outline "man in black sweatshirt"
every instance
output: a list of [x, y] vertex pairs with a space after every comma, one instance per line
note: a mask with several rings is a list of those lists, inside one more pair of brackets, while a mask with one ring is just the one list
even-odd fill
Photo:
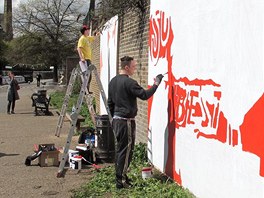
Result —
[[117, 189], [130, 187], [132, 185], [130, 180], [127, 176], [127, 171], [131, 161], [135, 142], [135, 130], [136, 128], [135, 117], [137, 114], [137, 98], [144, 100], [148, 99], [154, 94], [158, 87], [163, 77], [162, 73], [156, 76], [155, 81], [153, 86], [147, 90], [143, 88], [133, 79], [129, 77], [133, 75], [136, 69], [136, 61], [132, 57], [126, 56], [121, 59], [121, 69], [120, 74], [116, 76], [111, 80], [109, 84], [108, 95], [108, 105], [113, 119], [112, 123], [117, 142], [116, 153], [116, 160], [115, 164], [116, 172], [116, 185]]

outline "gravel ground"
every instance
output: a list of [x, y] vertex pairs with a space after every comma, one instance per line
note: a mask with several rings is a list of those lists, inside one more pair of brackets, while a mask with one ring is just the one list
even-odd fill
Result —
[[[59, 138], [54, 135], [59, 116], [56, 113], [56, 109], [50, 109], [54, 116], [35, 116], [31, 104], [30, 96], [36, 89], [35, 85], [21, 85], [21, 89], [19, 90], [20, 98], [16, 105], [16, 114], [12, 115], [9, 115], [4, 112], [0, 112], [0, 193], [0, 197], [18, 198], [23, 197], [51, 197], [62, 198], [71, 197], [72, 193], [71, 191], [79, 187], [83, 184], [89, 181], [93, 173], [94, 168], [88, 166], [81, 170], [81, 171], [70, 169], [66, 165], [66, 173], [64, 177], [58, 178], [57, 179], [58, 167], [40, 167], [38, 164], [38, 159], [32, 161], [31, 166], [27, 166], [24, 164], [27, 156], [33, 154], [34, 144], [41, 144], [54, 143], [56, 147], [64, 147], [65, 145], [70, 126], [70, 122], [64, 122], [60, 137]], [[4, 87], [0, 87], [0, 106], [5, 105], [4, 101], [6, 100], [6, 90]], [[71, 150], [77, 145], [77, 136], [74, 136], [71, 143]], [[48, 93], [54, 90], [49, 88]]]

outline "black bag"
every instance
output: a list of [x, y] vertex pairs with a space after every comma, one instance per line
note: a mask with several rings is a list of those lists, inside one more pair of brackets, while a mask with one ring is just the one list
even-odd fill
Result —
[[84, 144], [87, 137], [91, 137], [89, 136], [94, 135], [95, 129], [91, 127], [87, 127], [89, 128], [85, 128], [80, 135], [78, 141], [79, 144]]
[[27, 166], [30, 166], [31, 165], [31, 161], [36, 159], [37, 158], [42, 154], [42, 150], [39, 151], [29, 156], [28, 155], [25, 161], [25, 165]]

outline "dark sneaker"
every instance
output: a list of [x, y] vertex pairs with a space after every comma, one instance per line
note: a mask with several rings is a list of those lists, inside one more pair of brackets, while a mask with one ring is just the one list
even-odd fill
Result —
[[119, 183], [117, 183], [116, 186], [117, 189], [122, 189], [123, 187], [123, 185]]
[[11, 114], [15, 114], [15, 112], [13, 111], [11, 111]]
[[129, 188], [133, 187], [132, 183], [127, 181], [122, 183], [118, 182], [116, 184], [116, 188], [119, 189], [125, 188]]
[[132, 181], [133, 180], [129, 179], [125, 182], [131, 187], [133, 187]]
[[126, 183], [130, 185], [131, 186], [133, 186], [132, 181], [130, 178], [129, 179], [127, 175], [125, 176], [126, 182]]

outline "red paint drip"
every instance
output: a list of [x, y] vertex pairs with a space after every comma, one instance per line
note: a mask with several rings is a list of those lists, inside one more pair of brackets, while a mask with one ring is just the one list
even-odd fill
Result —
[[232, 131], [233, 135], [232, 136], [232, 146], [234, 146], [238, 145], [238, 131], [234, 129]]
[[231, 125], [229, 123], [229, 132], [228, 130], [229, 138], [229, 145], [231, 145], [231, 136], [232, 138], [231, 129]]
[[[151, 112], [153, 100], [153, 95], [152, 97], [148, 99], [148, 125], [149, 127], [150, 119]], [[148, 88], [152, 87], [150, 85], [149, 84]]]

